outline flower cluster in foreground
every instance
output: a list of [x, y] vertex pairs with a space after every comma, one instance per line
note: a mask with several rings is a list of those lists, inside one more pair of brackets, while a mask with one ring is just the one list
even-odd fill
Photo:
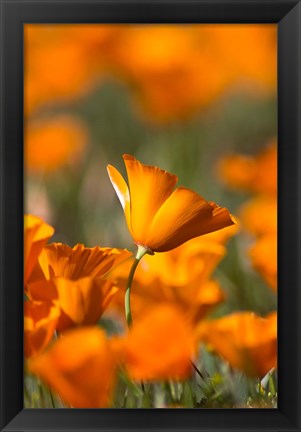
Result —
[[[227, 209], [205, 199], [191, 190], [183, 187], [176, 188], [177, 177], [157, 167], [145, 165], [130, 155], [124, 155], [128, 179], [128, 185], [115, 167], [108, 166], [109, 177], [123, 208], [128, 229], [138, 250], [134, 256], [128, 251], [110, 247], [86, 247], [81, 244], [71, 247], [61, 243], [48, 243], [55, 230], [37, 216], [25, 215], [24, 252], [24, 346], [27, 372], [40, 378], [50, 393], [53, 402], [53, 393], [65, 406], [77, 408], [92, 408], [133, 406], [140, 407], [181, 405], [187, 392], [185, 385], [190, 382], [189, 391], [197, 384], [196, 375], [204, 379], [200, 347], [204, 346], [224, 359], [225, 363], [249, 376], [261, 379], [277, 366], [277, 337], [276, 312], [263, 318], [249, 312], [241, 312], [215, 319], [208, 319], [208, 313], [224, 300], [225, 295], [213, 272], [226, 253], [226, 243], [238, 231], [238, 225]], [[105, 318], [113, 320], [117, 327], [111, 332], [105, 327]]]

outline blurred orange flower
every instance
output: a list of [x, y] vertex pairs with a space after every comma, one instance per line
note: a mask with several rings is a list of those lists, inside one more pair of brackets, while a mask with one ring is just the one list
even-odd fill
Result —
[[275, 291], [277, 290], [277, 152], [276, 143], [274, 139], [266, 149], [254, 157], [247, 157], [238, 155], [226, 158], [221, 161], [219, 167], [220, 173], [225, 182], [231, 187], [244, 190], [253, 193], [254, 197], [241, 206], [239, 215], [242, 227], [257, 237], [255, 245], [248, 251], [254, 268], [260, 273], [271, 288]]
[[276, 87], [276, 25], [147, 25], [80, 25], [26, 24], [24, 33], [25, 43], [25, 113], [31, 114], [46, 103], [68, 101], [87, 93], [106, 76], [112, 76], [128, 84], [144, 113], [155, 122], [166, 122], [187, 117], [198, 110], [207, 107], [233, 87], [239, 85], [240, 89], [256, 91], [256, 95], [275, 93]]
[[44, 248], [40, 255], [38, 264], [34, 270], [28, 286], [28, 295], [32, 300], [51, 302], [61, 309], [61, 315], [56, 329], [61, 331], [71, 326], [95, 324], [109, 304], [113, 295], [117, 293], [117, 288], [113, 281], [103, 278], [107, 273], [131, 255], [128, 251], [109, 248], [86, 248], [82, 245], [77, 245], [73, 248], [59, 243], [54, 243]]
[[115, 351], [119, 354], [119, 358], [124, 361], [125, 365], [130, 377], [135, 380], [186, 379], [191, 373], [191, 359], [193, 358], [195, 350], [195, 341], [189, 325], [180, 310], [169, 305], [161, 305], [151, 310], [138, 320], [125, 337], [121, 339], [113, 341]]
[[102, 78], [105, 60], [104, 55], [107, 48], [110, 44], [111, 39], [118, 31], [118, 26], [111, 25], [78, 25], [26, 24], [24, 30], [25, 54], [24, 58], [25, 92], [25, 114], [31, 114], [45, 104], [55, 101], [60, 102], [70, 101], [87, 93]]
[[25, 129], [25, 166], [29, 171], [47, 173], [52, 172], [68, 164], [77, 162], [82, 155], [88, 140], [87, 131], [83, 124], [78, 119], [65, 115], [62, 115], [54, 117], [46, 118], [27, 122]]
[[257, 94], [275, 92], [276, 86], [276, 26], [239, 25], [153, 25], [149, 26], [139, 25], [123, 26], [123, 31], [112, 46], [109, 53], [112, 73], [129, 84], [143, 112], [152, 120], [158, 122], [167, 122], [188, 117], [197, 111], [207, 107], [237, 84], [244, 90], [251, 88]]
[[220, 207], [212, 202], [208, 202], [196, 193], [184, 187], [179, 187], [174, 190], [177, 180], [176, 176], [156, 167], [142, 164], [132, 156], [124, 155], [123, 157], [127, 171], [129, 188], [118, 170], [109, 164], [108, 171], [110, 179], [124, 210], [128, 228], [136, 244], [144, 247], [151, 252], [164, 252], [177, 247], [193, 238], [235, 224], [227, 209]]
[[26, 284], [38, 260], [38, 256], [49, 239], [54, 233], [54, 228], [47, 224], [40, 218], [36, 216], [30, 215], [25, 215], [24, 218], [24, 284]]
[[[233, 228], [237, 229], [237, 225], [233, 225], [215, 233], [202, 236], [189, 241], [177, 248], [163, 254], [156, 254], [150, 257], [146, 255], [136, 270], [131, 297], [131, 306], [134, 319], [145, 314], [147, 310], [160, 303], [175, 304], [192, 323], [196, 323], [202, 318], [216, 305], [224, 299], [224, 295], [217, 282], [211, 279], [214, 270], [226, 251], [224, 244], [227, 236], [229, 237], [235, 233]], [[116, 269], [113, 276], [120, 289], [109, 307], [115, 309], [123, 316], [124, 312], [124, 292], [132, 261], [127, 261]], [[228, 234], [222, 234], [228, 230]]]
[[225, 62], [233, 71], [233, 77], [234, 83], [241, 86], [250, 93], [255, 91], [257, 96], [261, 93], [266, 94], [273, 93], [275, 94], [277, 86], [277, 26], [268, 24], [264, 25], [227, 24], [223, 25], [207, 26], [213, 33], [220, 46], [220, 51], [221, 56], [220, 61], [221, 67]]
[[201, 26], [175, 25], [153, 25], [149, 26], [137, 25], [124, 26], [122, 35], [111, 48], [110, 55], [112, 73], [129, 84], [143, 113], [155, 122], [167, 122], [179, 118], [184, 118], [192, 114], [200, 108], [205, 107], [222, 94], [232, 77], [232, 72], [227, 67], [222, 67], [219, 60], [219, 56], [215, 54], [216, 40], [212, 34], [213, 28], [211, 32], [202, 31]]
[[60, 313], [58, 308], [56, 308], [51, 302], [34, 302], [29, 300], [24, 303], [24, 353], [25, 357], [30, 357], [35, 355], [42, 351], [51, 341], [54, 335]]
[[[255, 197], [248, 201], [240, 207], [239, 216], [243, 227], [252, 234], [259, 236], [267, 234], [277, 234], [277, 202], [276, 197], [272, 197], [260, 195], [255, 196]], [[258, 216], [260, 211], [260, 217]]]
[[97, 322], [109, 304], [112, 298], [116, 293], [118, 289], [113, 282], [100, 278], [83, 277], [77, 280], [72, 280], [60, 277], [57, 277], [50, 280], [42, 280], [35, 282], [29, 284], [29, 296], [36, 301], [47, 302], [51, 302], [59, 308], [60, 312], [60, 316], [56, 328], [59, 331], [63, 331], [70, 327], [82, 325], [91, 325]]
[[221, 179], [230, 187], [236, 189], [263, 194], [272, 194], [274, 197], [277, 192], [277, 149], [275, 139], [258, 155], [254, 157], [237, 155], [229, 156], [222, 159], [219, 164], [218, 168]]
[[[218, 283], [214, 280], [206, 281], [200, 284], [196, 283], [181, 287], [177, 286], [166, 286], [159, 280], [152, 284], [144, 282], [142, 271], [137, 271], [138, 275], [133, 283], [133, 287], [131, 295], [131, 306], [133, 319], [135, 320], [141, 317], [150, 309], [160, 304], [167, 304], [174, 305], [179, 308], [188, 320], [194, 325], [211, 311], [213, 307], [218, 305], [224, 300], [225, 296]], [[113, 299], [109, 310], [117, 310], [118, 314], [122, 317], [124, 316], [124, 290], [120, 290], [126, 286], [126, 277], [117, 279], [116, 285], [120, 288], [117, 294]]]
[[233, 368], [238, 368], [250, 376], [262, 377], [271, 369], [277, 366], [277, 315], [275, 312], [270, 314], [266, 318], [262, 318], [250, 312], [238, 312], [218, 319], [204, 322], [200, 324], [198, 331], [199, 339], [229, 362]]
[[275, 235], [265, 235], [258, 239], [255, 243], [249, 250], [249, 254], [254, 268], [261, 274], [264, 279], [273, 290], [277, 292], [277, 239]]
[[50, 349], [35, 357], [29, 360], [28, 365], [29, 371], [39, 376], [55, 390], [69, 406], [76, 408], [101, 408], [108, 407], [111, 401], [112, 393], [114, 387], [116, 368], [115, 356], [103, 331], [96, 327], [86, 328], [71, 330], [59, 338]]

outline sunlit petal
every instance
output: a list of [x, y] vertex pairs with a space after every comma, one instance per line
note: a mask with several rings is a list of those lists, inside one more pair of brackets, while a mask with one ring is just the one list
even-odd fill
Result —
[[199, 329], [199, 339], [229, 362], [231, 366], [242, 370], [248, 375], [253, 376], [262, 377], [271, 369], [277, 366], [277, 314], [273, 313], [264, 318], [257, 316], [253, 313], [249, 312], [239, 312], [214, 320], [201, 323]]
[[177, 180], [176, 176], [158, 168], [153, 166], [144, 165], [130, 155], [123, 156], [127, 171], [130, 192], [131, 208], [131, 222], [132, 230], [135, 236], [135, 241], [142, 244], [147, 234], [150, 224], [156, 213], [171, 194], [176, 184]]
[[132, 255], [126, 250], [111, 248], [100, 248], [102, 247], [86, 248], [81, 243], [72, 248], [61, 243], [53, 243], [44, 248], [39, 258], [39, 264], [46, 279], [50, 279], [54, 277], [62, 277], [74, 280], [84, 277], [102, 277], [112, 270], [113, 267], [118, 265]]
[[188, 324], [180, 311], [176, 308], [166, 305], [154, 308], [141, 319], [136, 321], [135, 324], [123, 342], [123, 353], [124, 361], [130, 376], [136, 380], [145, 379], [149, 380], [170, 379], [183, 379], [188, 377], [191, 372], [191, 365], [190, 361], [194, 355], [194, 340]]
[[193, 238], [225, 227], [234, 223], [231, 218], [228, 211], [219, 207], [214, 207], [200, 196], [187, 188], [179, 187], [172, 194], [165, 202], [157, 213], [153, 221], [146, 240], [146, 244], [152, 249], [159, 252], [163, 252], [178, 247], [183, 243]]
[[[76, 280], [76, 281], [63, 278], [55, 278], [53, 281], [57, 291], [57, 299], [54, 301], [56, 305], [60, 307], [65, 314], [72, 321], [74, 325], [91, 325], [96, 323], [107, 307], [111, 300], [113, 295], [117, 293], [117, 289], [112, 282], [99, 278], [92, 278], [86, 277]], [[59, 328], [61, 330], [63, 326], [62, 324]]]
[[24, 220], [24, 283], [26, 284], [32, 272], [34, 267], [37, 263], [38, 257], [43, 248], [46, 244], [49, 239], [54, 233], [54, 228], [44, 222], [41, 218], [31, 215], [25, 215]]
[[132, 232], [130, 216], [130, 195], [128, 187], [125, 181], [117, 169], [111, 165], [108, 165], [107, 168], [110, 180], [114, 188], [120, 202], [123, 208], [129, 230]]
[[57, 325], [60, 314], [59, 310], [52, 302], [40, 302], [26, 301], [24, 305], [24, 353], [25, 357], [30, 357], [35, 355], [42, 351], [51, 341], [54, 335], [54, 332]]

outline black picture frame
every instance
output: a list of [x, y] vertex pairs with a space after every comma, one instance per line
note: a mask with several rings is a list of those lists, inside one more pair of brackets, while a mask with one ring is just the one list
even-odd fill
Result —
[[[6, 431], [125, 431], [265, 431], [301, 431], [301, 359], [300, 342], [301, 338], [300, 265], [300, 115], [301, 3], [295, 0], [158, 0], [148, 1], [112, 0], [108, 1], [88, 0], [0, 0], [1, 8], [1, 157], [1, 211], [0, 215], [1, 269], [1, 344], [0, 348], [1, 372], [1, 404], [0, 408], [1, 430]], [[279, 400], [278, 409], [233, 409], [226, 410], [190, 409], [103, 409], [99, 410], [61, 409], [23, 409], [23, 244], [23, 44], [23, 23], [66, 23], [278, 23], [278, 29], [278, 247], [279, 289], [278, 293], [279, 375]]]

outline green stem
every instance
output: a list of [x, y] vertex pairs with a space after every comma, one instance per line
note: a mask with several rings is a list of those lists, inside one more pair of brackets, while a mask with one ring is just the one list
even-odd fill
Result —
[[130, 328], [132, 324], [132, 318], [130, 300], [130, 292], [133, 280], [134, 275], [137, 267], [141, 259], [146, 253], [150, 253], [150, 251], [146, 248], [142, 246], [138, 245], [138, 248], [135, 259], [131, 268], [128, 279], [127, 284], [127, 286], [125, 294], [125, 313], [128, 326]]

